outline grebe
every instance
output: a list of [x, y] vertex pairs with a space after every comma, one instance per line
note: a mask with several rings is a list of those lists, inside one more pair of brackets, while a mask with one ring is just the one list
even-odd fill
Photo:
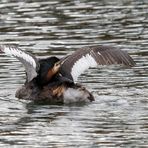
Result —
[[60, 103], [70, 103], [89, 102], [94, 101], [93, 95], [84, 87], [76, 83], [77, 77], [90, 67], [95, 67], [98, 65], [122, 64], [130, 67], [135, 65], [135, 63], [128, 53], [119, 49], [113, 47], [105, 46], [90, 46], [78, 49], [73, 53], [61, 59], [55, 57], [51, 57], [44, 59], [38, 59], [33, 55], [22, 50], [16, 47], [7, 45], [0, 45], [0, 52], [8, 54], [8, 55], [16, 57], [24, 66], [26, 71], [26, 80], [23, 86], [16, 91], [16, 97], [20, 99], [32, 100], [35, 102], [39, 102], [55, 104]]

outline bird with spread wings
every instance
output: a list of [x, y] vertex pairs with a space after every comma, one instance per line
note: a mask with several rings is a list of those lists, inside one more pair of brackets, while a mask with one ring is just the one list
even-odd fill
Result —
[[[91, 67], [97, 67], [97, 65], [106, 65], [119, 64], [131, 67], [135, 65], [135, 61], [131, 58], [127, 52], [113, 47], [105, 46], [97, 45], [99, 46], [89, 46], [81, 48], [77, 50], [71, 54], [64, 57], [60, 59], [56, 57], [51, 57], [43, 59], [36, 58], [35, 56], [21, 49], [14, 46], [4, 45], [0, 45], [0, 52], [15, 57], [24, 65], [26, 73], [26, 81], [23, 87], [23, 91], [19, 91], [19, 98], [26, 98], [24, 94], [20, 94], [25, 90], [25, 94], [28, 93], [27, 97], [34, 98], [31, 100], [35, 100], [38, 98], [42, 98], [38, 100], [42, 100], [44, 96], [46, 98], [51, 98], [48, 100], [55, 100], [52, 98], [57, 98], [65, 103], [68, 98], [75, 96], [73, 92], [68, 91], [68, 88], [72, 88], [72, 90], [77, 90], [81, 91], [83, 90], [89, 93], [86, 98], [84, 91], [82, 94], [74, 91], [76, 95], [75, 99], [70, 99], [78, 102], [84, 97], [88, 100], [92, 100], [87, 98], [94, 97], [87, 90], [76, 84], [77, 78], [86, 70]], [[32, 85], [29, 88], [28, 85]], [[32, 91], [29, 90], [32, 88]], [[56, 84], [56, 88], [55, 85], [53, 85]], [[64, 83], [64, 88], [63, 86]], [[67, 101], [70, 102], [72, 101]]]

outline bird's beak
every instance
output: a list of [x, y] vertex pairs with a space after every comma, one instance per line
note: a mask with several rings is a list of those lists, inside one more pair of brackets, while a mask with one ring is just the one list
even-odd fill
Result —
[[56, 65], [62, 66], [61, 65], [67, 60], [66, 59], [56, 62]]
[[53, 69], [54, 73], [58, 72], [61, 66], [64, 62], [65, 61], [60, 61], [56, 62]]

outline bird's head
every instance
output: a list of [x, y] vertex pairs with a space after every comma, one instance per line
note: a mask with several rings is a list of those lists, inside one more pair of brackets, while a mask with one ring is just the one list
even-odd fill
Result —
[[48, 57], [50, 58], [42, 59], [38, 62], [40, 62], [40, 68], [38, 72], [38, 75], [37, 79], [38, 83], [42, 85], [42, 86], [48, 84], [50, 80], [51, 82], [52, 78], [54, 78], [59, 71], [61, 66], [64, 62], [64, 60], [61, 60], [56, 57]]

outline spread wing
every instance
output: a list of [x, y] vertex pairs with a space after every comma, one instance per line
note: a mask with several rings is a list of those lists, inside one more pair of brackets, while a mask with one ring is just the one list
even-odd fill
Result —
[[86, 47], [79, 49], [72, 54], [62, 59], [64, 62], [61, 67], [60, 72], [63, 76], [75, 81], [76, 81], [79, 75], [80, 75], [86, 70], [90, 67], [95, 67], [98, 65], [105, 65], [118, 64], [122, 64], [127, 66], [130, 67], [135, 65], [135, 63], [133, 60], [126, 51], [123, 51], [119, 49], [113, 47], [105, 46], [94, 46], [90, 47]]
[[31, 81], [33, 78], [37, 76], [37, 72], [39, 68], [39, 63], [37, 59], [31, 54], [21, 50], [21, 49], [18, 48], [13, 46], [4, 45], [0, 45], [0, 52], [4, 53], [8, 55], [16, 57], [24, 66], [26, 71], [27, 77], [27, 82]]

